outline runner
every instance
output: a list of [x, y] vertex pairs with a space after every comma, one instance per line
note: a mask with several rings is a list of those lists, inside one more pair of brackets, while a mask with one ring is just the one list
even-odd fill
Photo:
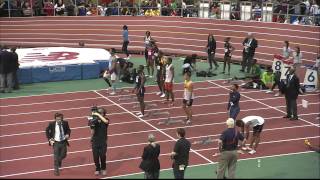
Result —
[[145, 104], [144, 102], [145, 86], [144, 88], [145, 81], [144, 66], [142, 65], [140, 65], [138, 69], [138, 73], [136, 77], [136, 85], [134, 89], [134, 91], [137, 96], [138, 101], [140, 105], [140, 108], [141, 112], [138, 112], [136, 115], [140, 118], [144, 117]]
[[166, 99], [165, 103], [168, 102], [169, 102], [169, 97], [171, 97], [172, 101], [170, 105], [173, 106], [174, 104], [174, 97], [173, 88], [174, 72], [174, 68], [172, 62], [172, 58], [169, 57], [167, 60], [166, 71], [165, 85]]
[[156, 57], [155, 66], [156, 64], [157, 71], [156, 78], [158, 86], [160, 91], [156, 94], [159, 95], [161, 97], [165, 97], [164, 85], [165, 69], [165, 65], [166, 61], [164, 55], [163, 57], [163, 52], [159, 51], [158, 53], [158, 57]]
[[256, 150], [260, 141], [260, 135], [262, 131], [264, 124], [265, 120], [261, 117], [259, 116], [248, 116], [244, 118], [236, 121], [236, 125], [241, 128], [241, 132], [244, 133], [245, 131], [245, 139], [243, 145], [249, 138], [250, 132], [250, 128], [254, 129], [253, 130], [253, 135], [251, 139], [250, 146], [248, 147], [242, 147], [242, 150], [248, 150], [250, 151], [249, 154], [253, 154], [256, 153]]
[[187, 117], [185, 121], [186, 124], [191, 124], [192, 118], [192, 111], [191, 107], [193, 103], [194, 95], [193, 88], [193, 84], [191, 80], [191, 72], [186, 72], [184, 75], [184, 79], [185, 79], [184, 83], [184, 87], [183, 104], [183, 109], [185, 112], [187, 116]]
[[110, 51], [111, 53], [111, 58], [112, 62], [111, 63], [111, 67], [109, 72], [111, 75], [112, 91], [110, 94], [111, 95], [115, 95], [116, 93], [116, 82], [118, 79], [118, 74], [119, 66], [118, 68], [119, 64], [118, 65], [117, 60], [118, 56], [116, 55], [115, 54], [115, 49], [113, 48], [112, 47]]

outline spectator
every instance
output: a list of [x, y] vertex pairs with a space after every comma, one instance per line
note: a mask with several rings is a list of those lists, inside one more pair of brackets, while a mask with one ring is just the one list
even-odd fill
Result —
[[53, 154], [54, 160], [54, 173], [55, 177], [60, 175], [60, 171], [59, 170], [62, 166], [62, 161], [67, 155], [67, 145], [69, 146], [68, 140], [70, 137], [71, 131], [67, 120], [66, 122], [63, 117], [63, 114], [57, 112], [54, 116], [55, 121], [49, 123], [48, 127], [46, 129], [46, 136], [48, 140], [49, 144], [49, 146], [52, 146], [54, 155]]
[[5, 46], [3, 46], [0, 55], [0, 93], [4, 93], [6, 92], [5, 90], [7, 87], [7, 92], [10, 93], [12, 92], [13, 84], [13, 75], [15, 70], [12, 62], [13, 62], [11, 53], [7, 51], [7, 47]]
[[249, 73], [251, 69], [252, 64], [252, 60], [254, 56], [255, 52], [255, 50], [258, 46], [258, 42], [254, 37], [252, 33], [248, 33], [248, 35], [242, 43], [244, 47], [243, 52], [242, 69], [239, 71], [244, 72], [246, 67], [247, 69], [247, 73]]
[[245, 132], [245, 139], [243, 143], [243, 145], [248, 141], [250, 134], [250, 128], [252, 128], [253, 132], [253, 133], [249, 147], [242, 147], [242, 150], [248, 150], [250, 151], [249, 154], [253, 154], [255, 153], [260, 141], [260, 135], [263, 129], [264, 124], [265, 120], [262, 117], [258, 116], [248, 116], [244, 118], [236, 121], [236, 125], [241, 128], [241, 133], [244, 135]]
[[283, 48], [283, 57], [287, 59], [291, 56], [291, 51], [292, 51], [290, 47], [289, 46], [289, 41], [284, 41], [285, 46]]
[[90, 125], [91, 133], [92, 137], [91, 138], [93, 157], [96, 169], [94, 174], [97, 176], [101, 173], [104, 177], [106, 174], [106, 161], [107, 143], [108, 135], [107, 137], [108, 132], [109, 120], [106, 116], [106, 110], [102, 108], [98, 108], [96, 112], [92, 112], [92, 117], [96, 117], [98, 119], [92, 124], [88, 124]]
[[208, 60], [210, 67], [209, 69], [211, 70], [212, 68], [212, 61], [215, 65], [215, 69], [217, 69], [219, 66], [216, 60], [215, 59], [216, 45], [216, 41], [213, 35], [213, 34], [210, 33], [208, 36], [207, 44], [206, 48], [207, 46]]
[[29, 2], [25, 2], [22, 6], [23, 15], [27, 17], [32, 16], [32, 10], [30, 6]]
[[44, 12], [45, 12], [47, 16], [53, 16], [54, 14], [54, 6], [51, 0], [46, 0], [44, 3]]
[[226, 178], [225, 173], [228, 168], [228, 178], [233, 179], [235, 178], [236, 166], [237, 161], [238, 157], [237, 151], [238, 141], [242, 141], [242, 147], [244, 144], [244, 138], [234, 127], [234, 123], [235, 125], [234, 119], [230, 118], [226, 121], [226, 122], [228, 129], [224, 130], [221, 135], [218, 141], [219, 150], [220, 154], [218, 166], [217, 171], [217, 177], [218, 179], [222, 179]]
[[160, 163], [159, 159], [160, 151], [160, 145], [155, 142], [155, 138], [153, 134], [149, 134], [148, 137], [148, 145], [144, 147], [144, 149], [142, 157], [142, 161], [139, 167], [145, 172], [145, 179], [159, 179]]
[[55, 14], [58, 16], [63, 16], [64, 14], [65, 6], [62, 0], [57, 0], [59, 1], [55, 4], [54, 8], [55, 10]]
[[173, 162], [172, 166], [175, 179], [184, 179], [184, 174], [189, 162], [189, 154], [191, 146], [191, 144], [185, 137], [185, 129], [181, 128], [178, 128], [176, 132], [177, 132], [177, 136], [179, 139], [176, 143], [173, 151], [171, 154], [171, 158], [173, 161]]
[[14, 72], [13, 70], [13, 89], [16, 90], [20, 89], [19, 86], [19, 82], [17, 74], [19, 67], [18, 54], [16, 52], [16, 47], [12, 47], [11, 49], [12, 61], [11, 59]]
[[286, 102], [287, 115], [283, 117], [286, 118], [290, 118], [290, 120], [298, 120], [297, 109], [297, 102], [298, 94], [301, 93], [299, 78], [296, 76], [294, 67], [291, 67], [288, 76], [287, 74], [286, 84], [284, 90], [284, 91]]
[[238, 91], [239, 86], [237, 84], [233, 84], [231, 87], [231, 92], [229, 94], [229, 99], [227, 107], [227, 109], [229, 112], [229, 117], [235, 119], [236, 119], [236, 118], [240, 111], [239, 100], [240, 102], [240, 93]]
[[310, 9], [310, 14], [314, 16], [315, 20], [314, 18], [314, 23], [317, 27], [318, 26], [320, 25], [320, 13], [319, 2], [320, 4], [319, 0], [318, 2], [315, 0], [314, 0], [312, 5]]

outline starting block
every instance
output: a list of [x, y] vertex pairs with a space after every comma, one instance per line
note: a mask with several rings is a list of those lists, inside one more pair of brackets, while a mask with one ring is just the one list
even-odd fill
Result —
[[162, 112], [160, 111], [157, 110], [149, 112], [149, 115], [152, 116], [164, 115], [168, 115], [169, 117], [170, 113], [167, 111]]
[[119, 93], [121, 94], [126, 93], [130, 93], [130, 90], [126, 89], [120, 89]]
[[117, 100], [119, 101], [132, 100], [136, 98], [135, 96], [127, 96], [125, 97], [121, 97]]
[[240, 84], [244, 82], [244, 81], [236, 77], [232, 77], [234, 78], [230, 78], [223, 82], [223, 84], [229, 84], [227, 83], [234, 84]]
[[174, 120], [169, 117], [170, 118], [168, 118], [163, 121], [158, 122], [158, 125], [164, 125], [162, 124], [166, 125], [169, 125], [179, 123], [183, 123], [183, 121], [181, 120]]
[[[158, 105], [156, 104], [145, 104], [146, 108], [158, 107]], [[139, 108], [140, 106], [138, 102], [137, 104], [132, 107], [134, 108]]]
[[201, 140], [193, 142], [192, 144], [198, 144], [205, 145], [213, 143], [215, 141], [217, 140], [215, 140], [210, 137], [206, 137]]

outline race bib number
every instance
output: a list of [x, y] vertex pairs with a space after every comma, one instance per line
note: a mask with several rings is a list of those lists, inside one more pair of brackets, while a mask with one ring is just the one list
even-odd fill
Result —
[[158, 64], [157, 69], [158, 70], [160, 70], [160, 66]]
[[228, 49], [226, 48], [224, 48], [224, 52], [227, 53], [228, 51]]
[[139, 76], [136, 76], [136, 80], [135, 80], [137, 84], [139, 81]]
[[317, 85], [318, 79], [318, 74], [316, 73], [319, 73], [315, 70], [311, 69], [307, 69], [305, 74], [304, 83], [305, 87], [306, 85], [306, 89], [308, 88], [309, 90], [316, 89], [318, 84]]
[[159, 53], [154, 53], [154, 57], [155, 55], [157, 58], [158, 54]]
[[151, 51], [148, 51], [148, 54], [149, 56], [153, 54], [152, 53]]
[[274, 72], [279, 71], [281, 72], [283, 65], [283, 61], [278, 59], [274, 59], [272, 66], [272, 68]]
[[291, 66], [290, 64], [283, 63], [281, 70], [281, 78], [279, 79], [284, 80], [288, 79], [287, 78], [287, 76], [289, 73]]

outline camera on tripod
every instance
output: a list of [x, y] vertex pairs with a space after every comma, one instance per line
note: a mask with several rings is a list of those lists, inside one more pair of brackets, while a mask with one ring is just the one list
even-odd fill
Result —
[[[95, 115], [92, 115], [88, 117], [88, 126], [95, 126], [95, 125], [97, 122], [99, 118], [99, 117]], [[100, 113], [98, 111], [98, 107], [97, 106], [93, 106], [92, 108], [91, 106], [91, 114], [96, 113]]]

